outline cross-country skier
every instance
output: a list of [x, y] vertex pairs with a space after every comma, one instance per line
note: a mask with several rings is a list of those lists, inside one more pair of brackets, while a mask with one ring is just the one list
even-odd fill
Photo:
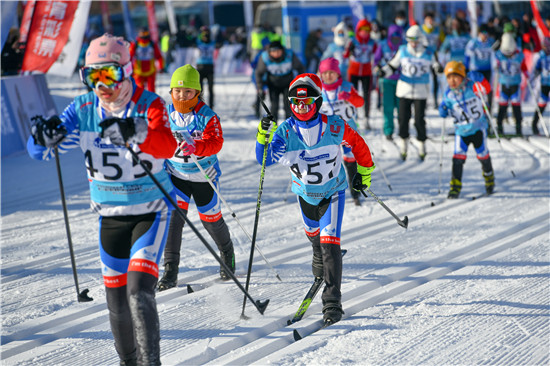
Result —
[[200, 33], [197, 38], [196, 45], [199, 51], [199, 56], [196, 62], [197, 66], [197, 71], [199, 71], [200, 77], [200, 84], [202, 88], [204, 79], [206, 79], [208, 85], [209, 103], [210, 108], [214, 108], [214, 51], [220, 46], [212, 38], [210, 29], [206, 26], [202, 26], [200, 29]]
[[257, 95], [261, 98], [264, 96], [263, 87], [267, 85], [273, 115], [277, 118], [281, 93], [283, 96], [283, 103], [286, 119], [291, 115], [291, 111], [286, 101], [288, 94], [288, 85], [296, 75], [304, 72], [305, 68], [299, 59], [292, 50], [285, 48], [279, 40], [270, 42], [267, 50], [263, 50], [256, 67], [255, 75]]
[[155, 92], [156, 75], [158, 71], [162, 71], [165, 66], [164, 60], [161, 52], [157, 44], [151, 39], [150, 32], [145, 28], [140, 31], [135, 42], [130, 45], [130, 52], [133, 63], [134, 74], [135, 80], [138, 86], [146, 88], [150, 91]]
[[487, 134], [488, 124], [481, 99], [490, 92], [490, 84], [479, 72], [471, 72], [467, 74], [463, 63], [456, 61], [450, 61], [445, 67], [444, 71], [449, 87], [445, 92], [439, 108], [439, 115], [444, 118], [451, 115], [454, 119], [455, 139], [451, 181], [448, 198], [458, 198], [461, 191], [463, 167], [467, 157], [468, 145], [473, 144], [482, 169], [487, 194], [493, 193], [494, 187], [494, 174], [487, 144]]
[[425, 145], [426, 135], [426, 123], [424, 118], [429, 90], [429, 79], [431, 67], [438, 73], [442, 72], [443, 68], [438, 62], [432, 49], [425, 47], [423, 33], [418, 25], [412, 25], [405, 34], [407, 44], [401, 46], [393, 58], [383, 67], [379, 71], [379, 76], [383, 77], [394, 73], [400, 69], [401, 74], [397, 83], [396, 95], [399, 99], [398, 119], [399, 123], [399, 135], [402, 139], [401, 152], [401, 157], [404, 161], [407, 157], [409, 133], [409, 122], [411, 115], [411, 110], [414, 104], [414, 123], [417, 133], [417, 139], [420, 145], [419, 154], [420, 159], [424, 160], [426, 153]]
[[363, 129], [370, 129], [369, 121], [370, 109], [370, 96], [373, 78], [372, 75], [372, 63], [377, 47], [376, 41], [370, 39], [371, 25], [367, 19], [362, 19], [357, 24], [355, 30], [355, 37], [348, 41], [343, 57], [349, 59], [348, 76], [350, 81], [354, 84], [355, 88], [359, 90], [359, 82], [361, 82], [362, 93], [363, 92], [365, 116], [366, 120]]
[[[220, 251], [220, 257], [233, 273], [235, 269], [235, 258], [233, 245], [228, 228], [221, 214], [221, 201], [216, 192], [192, 159], [191, 155], [195, 155], [199, 163], [214, 185], [219, 189], [219, 179], [221, 172], [216, 154], [221, 150], [223, 143], [223, 133], [219, 118], [202, 100], [201, 93], [200, 77], [198, 71], [190, 65], [185, 65], [175, 70], [171, 78], [170, 91], [172, 102], [168, 107], [170, 126], [180, 144], [179, 148], [170, 159], [165, 163], [175, 189], [179, 207], [187, 214], [190, 199], [194, 199], [203, 226], [213, 239]], [[184, 221], [179, 215], [172, 215], [164, 256], [165, 270], [158, 287], [160, 291], [176, 287]], [[230, 279], [230, 275], [226, 273], [224, 269], [220, 266], [220, 277], [225, 280]], [[194, 140], [187, 143], [183, 134], [188, 134]]]
[[347, 80], [348, 59], [346, 59], [342, 56], [345, 50], [345, 47], [349, 39], [348, 31], [345, 22], [339, 22], [333, 29], [334, 36], [333, 41], [327, 47], [321, 57], [321, 60], [331, 57], [335, 58], [339, 61], [340, 69], [340, 73], [343, 79]]
[[524, 55], [518, 48], [515, 39], [511, 33], [504, 33], [501, 40], [500, 48], [495, 54], [499, 76], [499, 86], [500, 90], [499, 107], [497, 118], [497, 128], [498, 134], [503, 135], [503, 121], [507, 115], [508, 104], [512, 103], [512, 110], [516, 124], [516, 135], [522, 135], [521, 123], [522, 123], [521, 97], [520, 96], [521, 92], [520, 87], [522, 73], [527, 77], [527, 68]]
[[[542, 49], [536, 56], [535, 66], [533, 70], [534, 75], [533, 79], [540, 75], [540, 91], [537, 104], [541, 115], [542, 115], [549, 100], [550, 96], [550, 37], [545, 37], [542, 42]], [[532, 130], [534, 135], [539, 135], [539, 130], [537, 125], [539, 120], [539, 113], [534, 113], [532, 124]], [[544, 124], [544, 121], [540, 122]]]
[[[350, 127], [357, 131], [357, 126], [355, 120], [357, 113], [357, 109], [363, 105], [364, 99], [358, 93], [351, 82], [343, 80], [340, 71], [339, 63], [337, 59], [331, 57], [321, 61], [319, 68], [323, 89], [322, 95], [323, 101], [320, 111], [320, 113], [330, 116], [337, 115], [347, 122]], [[349, 147], [343, 146], [343, 163], [346, 169], [350, 186], [352, 186], [353, 178], [357, 172], [357, 166], [355, 158]], [[351, 195], [355, 205], [360, 207], [359, 192], [351, 189]]]
[[345, 202], [346, 174], [342, 165], [342, 144], [351, 148], [357, 162], [357, 173], [353, 180], [353, 189], [362, 190], [370, 186], [371, 176], [374, 166], [369, 149], [362, 137], [337, 115], [329, 116], [319, 113], [323, 101], [321, 80], [314, 74], [299, 74], [289, 85], [289, 101], [293, 115], [281, 124], [274, 133], [269, 132], [272, 120], [268, 117], [264, 117], [258, 127], [256, 150], [256, 158], [262, 165], [265, 146], [267, 142], [266, 167], [277, 162], [290, 168], [292, 178], [292, 191], [297, 194], [305, 231], [313, 247], [313, 255], [312, 270], [315, 277], [322, 277], [326, 285], [322, 294], [324, 321], [329, 324], [339, 321], [343, 313], [341, 299], [342, 260], [340, 246], [340, 235]]
[[121, 365], [160, 365], [160, 340], [159, 321], [155, 298], [155, 289], [158, 277], [158, 267], [164, 247], [172, 208], [159, 188], [140, 166], [135, 164], [126, 147], [136, 151], [167, 192], [174, 190], [164, 166], [165, 159], [171, 157], [177, 145], [169, 127], [165, 103], [161, 97], [138, 86], [131, 76], [132, 67], [128, 44], [121, 38], [106, 34], [91, 41], [85, 57], [85, 65], [80, 71], [81, 80], [94, 91], [75, 98], [60, 116], [41, 121], [34, 125], [27, 146], [30, 156], [39, 160], [48, 160], [54, 156], [53, 148], [57, 146], [62, 153], [72, 148], [80, 147], [84, 153], [88, 179], [90, 183], [91, 208], [99, 214], [99, 247], [110, 323]]

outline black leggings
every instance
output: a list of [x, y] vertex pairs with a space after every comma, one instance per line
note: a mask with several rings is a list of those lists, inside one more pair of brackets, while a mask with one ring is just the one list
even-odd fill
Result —
[[426, 106], [426, 100], [399, 98], [399, 105], [398, 115], [399, 127], [399, 136], [404, 139], [409, 138], [409, 123], [412, 113], [412, 107], [414, 104], [414, 125], [416, 129], [418, 141], [424, 141], [427, 139], [426, 134], [426, 123], [424, 118]]
[[359, 81], [361, 81], [363, 95], [364, 101], [365, 116], [368, 120], [370, 113], [370, 95], [372, 83], [372, 76], [362, 76], [350, 75], [350, 80], [354, 86], [356, 90], [359, 90]]

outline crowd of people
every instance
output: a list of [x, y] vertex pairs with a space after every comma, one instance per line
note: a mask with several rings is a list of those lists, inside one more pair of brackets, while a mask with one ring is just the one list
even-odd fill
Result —
[[[413, 112], [420, 160], [425, 159], [427, 136], [425, 114], [430, 93], [441, 118], [454, 118], [455, 146], [448, 199], [458, 198], [462, 187], [462, 172], [469, 144], [473, 145], [481, 165], [487, 195], [494, 193], [495, 177], [488, 147], [492, 69], [498, 72], [499, 108], [495, 134], [502, 134], [506, 108], [511, 102], [516, 120], [516, 134], [522, 134], [520, 86], [522, 74], [530, 81], [540, 75], [539, 109], [544, 110], [550, 91], [550, 39], [537, 39], [535, 33], [505, 22], [500, 36], [494, 23], [481, 25], [477, 37], [471, 39], [461, 15], [437, 26], [434, 14], [427, 12], [423, 24], [407, 26], [405, 14], [400, 12], [389, 27], [363, 19], [351, 30], [343, 22], [334, 28], [334, 40], [323, 50], [317, 49], [307, 65], [273, 33], [255, 34], [254, 81], [259, 102], [269, 95], [272, 114], [259, 118], [255, 146], [256, 159], [263, 168], [277, 163], [288, 167], [306, 237], [312, 247], [312, 276], [324, 280], [325, 287], [322, 294], [323, 318], [327, 326], [340, 320], [344, 311], [341, 301], [342, 261], [340, 238], [347, 188], [351, 191], [354, 204], [360, 206], [359, 193], [369, 188], [375, 165], [362, 133], [369, 129], [370, 93], [380, 85], [379, 102], [384, 113], [383, 135], [393, 142], [395, 109], [397, 113], [401, 158], [406, 160], [410, 135], [409, 122]], [[153, 73], [166, 69], [165, 59], [144, 28], [135, 43], [109, 34], [94, 39], [87, 46], [79, 76], [90, 92], [76, 97], [58, 117], [36, 118], [26, 147], [31, 158], [45, 161], [78, 146], [85, 155], [85, 166], [90, 184], [91, 207], [99, 216], [99, 249], [111, 328], [121, 365], [160, 365], [160, 334], [155, 292], [177, 287], [182, 233], [190, 201], [194, 199], [202, 224], [219, 249], [220, 278], [235, 280], [235, 254], [230, 233], [221, 213], [219, 188], [221, 171], [217, 155], [224, 145], [222, 122], [213, 109], [213, 49], [218, 45], [208, 26], [203, 28], [195, 41], [187, 39], [200, 51], [196, 65], [178, 65], [171, 74], [169, 105], [155, 93]], [[523, 49], [536, 53], [534, 65], [527, 65]], [[208, 80], [209, 104], [204, 101], [203, 79]], [[164, 257], [164, 274], [159, 282], [159, 265]], [[364, 108], [361, 125], [358, 110]], [[285, 117], [277, 116], [281, 106]], [[437, 82], [442, 73], [444, 83]], [[430, 90], [430, 77], [435, 89]]]

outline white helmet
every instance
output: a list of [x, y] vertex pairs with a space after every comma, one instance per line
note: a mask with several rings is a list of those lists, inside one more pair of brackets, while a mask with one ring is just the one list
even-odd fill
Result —
[[513, 34], [509, 33], [504, 33], [502, 36], [501, 41], [500, 50], [505, 56], [509, 56], [513, 54], [517, 49], [517, 45], [515, 40]]
[[405, 37], [407, 41], [408, 42], [412, 41], [421, 42], [421, 39], [423, 36], [421, 28], [417, 25], [412, 25], [406, 32]]

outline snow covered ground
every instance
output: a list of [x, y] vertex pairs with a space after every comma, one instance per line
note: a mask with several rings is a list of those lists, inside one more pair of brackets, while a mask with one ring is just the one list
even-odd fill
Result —
[[[249, 302], [245, 311], [250, 320], [240, 319], [244, 295], [232, 282], [219, 282], [218, 264], [189, 228], [184, 228], [179, 288], [156, 294], [161, 324], [162, 363], [168, 365], [225, 364], [241, 365], [258, 364], [289, 365], [381, 364], [544, 365], [550, 364], [550, 141], [542, 136], [488, 142], [496, 174], [496, 194], [471, 200], [484, 191], [481, 167], [471, 150], [464, 171], [462, 198], [446, 201], [452, 154], [452, 136], [446, 135], [442, 145], [440, 133], [442, 121], [429, 103], [427, 119], [429, 136], [427, 160], [419, 162], [414, 145], [409, 160], [401, 163], [396, 146], [384, 140], [380, 131], [382, 123], [381, 113], [373, 108], [372, 130], [364, 135], [378, 162], [371, 189], [400, 217], [409, 216], [409, 229], [403, 229], [373, 198], [362, 199], [362, 207], [355, 207], [348, 196], [341, 246], [349, 251], [344, 258], [343, 285], [344, 320], [318, 332], [322, 320], [320, 298], [316, 298], [302, 322], [286, 326], [312, 282], [310, 245], [304, 234], [295, 197], [287, 191], [289, 173], [279, 165], [266, 169], [257, 244], [274, 268], [270, 268], [256, 250], [250, 289], [252, 298], [271, 301], [262, 317]], [[77, 149], [61, 157], [80, 290], [87, 289], [94, 302], [77, 303], [54, 162], [36, 162], [24, 154], [1, 158], [1, 191], [2, 195], [1, 276], [2, 325], [1, 356], [3, 365], [118, 365], [109, 326], [99, 262], [97, 216], [91, 212], [82, 153]], [[226, 142], [219, 156], [223, 173], [221, 180], [222, 193], [249, 234], [253, 229], [260, 170], [253, 156], [257, 121], [252, 115], [253, 88], [246, 77], [217, 77], [215, 109], [222, 120]], [[245, 283], [250, 246], [247, 236], [225, 207], [223, 212], [236, 246], [237, 276]], [[83, 90], [76, 77], [68, 81], [49, 77], [49, 85], [59, 110]], [[158, 92], [168, 100], [168, 75], [160, 75]], [[525, 105], [524, 133], [529, 134], [533, 105]], [[199, 221], [196, 210], [190, 205], [190, 219], [211, 243]], [[442, 182], [439, 186], [441, 145], [443, 149]], [[305, 338], [294, 342], [294, 328]], [[188, 294], [185, 285], [190, 284], [196, 292]], [[505, 131], [513, 132], [513, 125], [505, 125]], [[381, 172], [388, 176], [391, 192]]]

